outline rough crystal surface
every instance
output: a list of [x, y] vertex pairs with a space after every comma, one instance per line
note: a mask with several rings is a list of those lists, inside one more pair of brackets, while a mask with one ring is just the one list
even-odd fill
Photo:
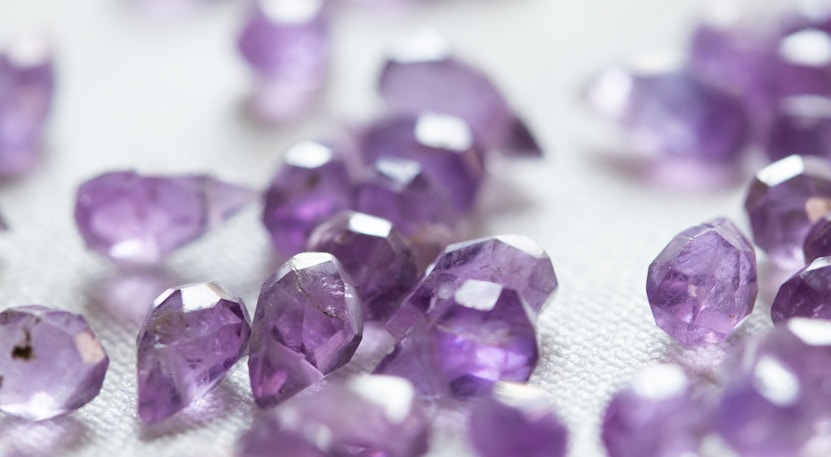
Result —
[[142, 421], [149, 423], [161, 421], [184, 409], [190, 402], [206, 393], [220, 382], [245, 353], [250, 335], [250, 320], [244, 304], [241, 300], [231, 297], [215, 283], [199, 283], [168, 290], [158, 298], [143, 325], [137, 338], [138, 414]]
[[771, 316], [774, 323], [778, 323], [794, 317], [814, 318], [831, 320], [831, 257], [821, 257], [813, 260], [810, 264], [796, 272], [795, 274], [782, 284], [771, 306]]
[[502, 235], [452, 244], [438, 257], [431, 268], [404, 299], [400, 308], [387, 323], [387, 329], [395, 337], [400, 339], [417, 322], [423, 320], [427, 313], [442, 306], [462, 283], [469, 279], [495, 282], [517, 291], [535, 313], [539, 313], [556, 291], [558, 283], [551, 260], [542, 247], [529, 238], [519, 235]]
[[332, 253], [339, 260], [348, 274], [354, 279], [359, 297], [363, 303], [366, 320], [385, 320], [399, 307], [401, 298], [416, 282], [418, 273], [415, 256], [408, 244], [388, 220], [358, 212], [346, 211], [336, 215], [316, 228], [309, 239], [308, 250]]
[[772, 117], [764, 147], [766, 153], [771, 160], [776, 161], [795, 154], [816, 156], [831, 158], [831, 98], [816, 96], [798, 96], [782, 100]]
[[753, 309], [758, 290], [756, 258], [754, 248], [735, 225], [727, 219], [719, 218], [688, 229], [675, 236], [649, 266], [646, 292], [657, 326], [684, 345], [695, 345], [721, 342], [727, 339]]
[[0, 412], [32, 420], [45, 420], [66, 414], [80, 408], [95, 398], [101, 389], [109, 363], [109, 359], [96, 335], [91, 331], [83, 316], [38, 305], [30, 305], [6, 309], [0, 313]]
[[126, 263], [150, 264], [159, 262], [178, 248], [198, 238], [225, 219], [231, 216], [257, 196], [251, 190], [204, 175], [145, 176], [132, 171], [119, 171], [102, 174], [83, 183], [78, 190], [75, 208], [75, 220], [81, 234], [89, 248], [115, 260]]
[[302, 142], [293, 146], [287, 151], [282, 164], [265, 195], [265, 207], [263, 215], [263, 221], [270, 234], [276, 249], [281, 255], [288, 257], [302, 251], [312, 230], [325, 220], [350, 206], [350, 178], [345, 158], [333, 147], [318, 142]]
[[470, 420], [469, 435], [474, 448], [480, 457], [524, 456], [529, 457], [565, 457], [567, 449], [568, 431], [561, 421], [554, 413], [542, 391], [532, 386], [499, 382], [495, 388], [493, 395], [477, 403], [473, 408]]
[[803, 245], [809, 228], [826, 214], [831, 206], [831, 162], [817, 157], [803, 156], [790, 156], [769, 165], [757, 173], [756, 177], [751, 185], [745, 201], [745, 207], [750, 219], [755, 244], [763, 250], [774, 261], [782, 267], [800, 267], [804, 265]]
[[601, 436], [609, 457], [633, 457], [656, 456], [678, 457], [697, 455], [707, 429], [707, 414], [703, 402], [695, 398], [691, 392], [689, 380], [681, 369], [670, 365], [658, 365], [646, 369], [637, 374], [628, 387], [615, 394], [607, 406], [603, 416]]
[[328, 253], [307, 252], [296, 255], [283, 265], [263, 284], [254, 317], [250, 344], [249, 369], [252, 388], [257, 404], [263, 407], [271, 406], [313, 383], [350, 360], [361, 340], [363, 331], [363, 310], [352, 281], [337, 259]]

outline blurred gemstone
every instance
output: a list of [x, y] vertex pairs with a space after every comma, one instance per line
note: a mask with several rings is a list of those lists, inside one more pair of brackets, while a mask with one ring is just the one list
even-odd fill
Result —
[[749, 136], [749, 121], [741, 100], [732, 94], [699, 79], [688, 70], [656, 70], [644, 68], [619, 66], [607, 69], [591, 82], [586, 93], [586, 102], [599, 114], [620, 126], [636, 150], [658, 157], [673, 158], [692, 158], [705, 162], [730, 164], [738, 160]]
[[646, 369], [637, 374], [628, 386], [614, 395], [606, 408], [603, 419], [601, 436], [609, 457], [623, 457], [670, 456], [677, 457], [699, 455], [699, 449], [707, 429], [707, 411], [701, 401], [694, 398], [689, 381], [681, 369], [670, 365], [658, 365]]
[[803, 249], [806, 262], [809, 263], [820, 257], [831, 256], [831, 212], [818, 220], [810, 229], [805, 238]]
[[157, 299], [137, 338], [138, 406], [139, 417], [146, 423], [158, 422], [171, 416], [183, 409], [195, 399], [202, 396], [223, 380], [230, 370], [246, 352], [250, 333], [250, 318], [242, 300], [231, 297], [215, 283], [201, 283], [168, 290]]
[[518, 292], [527, 303], [536, 316], [557, 290], [558, 283], [551, 260], [541, 246], [529, 238], [519, 235], [502, 235], [452, 244], [438, 257], [432, 267], [404, 299], [400, 308], [387, 323], [387, 330], [395, 337], [399, 339], [418, 322], [424, 320], [427, 314], [442, 308], [461, 284], [470, 279], [499, 283]]
[[[312, 434], [301, 431], [295, 431], [283, 426], [277, 415], [267, 415], [256, 420], [250, 429], [240, 437], [234, 457], [335, 457], [328, 450], [332, 445], [329, 439], [321, 438], [317, 440], [307, 438]], [[327, 433], [325, 428], [319, 429], [315, 428], [315, 432]]]
[[791, 31], [780, 38], [776, 45], [777, 66], [772, 69], [776, 72], [778, 95], [783, 96], [811, 94], [831, 95], [831, 36], [827, 31], [807, 25], [808, 26]]
[[394, 157], [412, 160], [420, 164], [426, 176], [446, 193], [455, 209], [464, 212], [470, 211], [474, 204], [484, 175], [484, 170], [481, 160], [483, 153], [479, 145], [475, 143], [473, 134], [466, 123], [458, 117], [435, 114], [423, 114], [416, 117], [397, 117], [384, 119], [370, 126], [365, 133], [363, 140], [363, 153], [367, 162], [372, 163], [383, 157]]
[[345, 271], [354, 279], [358, 294], [364, 306], [364, 317], [369, 320], [384, 320], [399, 307], [402, 296], [415, 284], [418, 274], [415, 257], [408, 244], [388, 220], [361, 213], [346, 211], [336, 215], [316, 228], [310, 237], [307, 250], [332, 253], [341, 263]]
[[296, 255], [283, 265], [263, 284], [254, 317], [250, 346], [249, 367], [252, 390], [257, 404], [262, 407], [271, 406], [304, 388], [349, 361], [360, 343], [363, 331], [363, 311], [352, 281], [336, 258], [326, 253], [307, 252]]
[[831, 159], [831, 98], [815, 96], [797, 96], [784, 99], [781, 103], [780, 108], [773, 116], [765, 145], [765, 152], [771, 160], [779, 160], [793, 154], [819, 156]]
[[506, 383], [498, 383], [493, 395], [475, 404], [471, 415], [469, 435], [473, 445], [479, 457], [497, 457], [514, 456], [537, 457], [565, 457], [567, 448], [568, 431], [559, 418], [555, 415], [542, 392], [532, 386]]
[[727, 219], [719, 218], [700, 225], [692, 227], [676, 235], [649, 266], [646, 293], [657, 325], [675, 339], [685, 345], [696, 345], [721, 342], [727, 339], [753, 309], [758, 290], [756, 260], [754, 248], [734, 224]]
[[30, 305], [7, 309], [0, 313], [0, 412], [35, 421], [45, 420], [69, 413], [82, 407], [95, 398], [101, 389], [109, 363], [109, 359], [96, 335], [92, 332], [83, 316], [38, 305]]
[[819, 257], [797, 272], [782, 284], [771, 306], [771, 316], [774, 323], [778, 323], [794, 317], [814, 318], [831, 320], [831, 257]]
[[803, 244], [810, 227], [831, 210], [831, 162], [817, 157], [801, 156], [790, 156], [769, 165], [757, 173], [756, 177], [750, 187], [745, 203], [750, 220], [755, 244], [763, 250], [774, 262], [785, 267], [800, 267], [804, 265]]
[[79, 230], [89, 248], [115, 260], [127, 263], [142, 264], [158, 263], [178, 248], [196, 239], [232, 215], [256, 197], [255, 193], [247, 188], [224, 182], [206, 175], [143, 176], [133, 171], [108, 172], [84, 182], [78, 189], [75, 210], [75, 218]]
[[350, 205], [350, 179], [345, 158], [336, 150], [324, 144], [312, 142], [301, 142], [291, 147], [285, 155], [283, 164], [274, 177], [266, 193], [263, 221], [271, 236], [275, 247], [280, 254], [288, 257], [304, 250], [308, 237], [315, 227], [338, 212], [347, 209]]
[[37, 161], [42, 143], [43, 131], [52, 103], [55, 79], [52, 52], [50, 45], [43, 37], [27, 36], [11, 43], [3, 53], [0, 49], [0, 177], [18, 175], [31, 169]]

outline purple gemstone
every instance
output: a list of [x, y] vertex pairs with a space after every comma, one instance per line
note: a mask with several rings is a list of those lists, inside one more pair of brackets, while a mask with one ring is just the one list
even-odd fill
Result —
[[800, 267], [804, 265], [803, 244], [810, 227], [829, 211], [831, 195], [831, 162], [817, 157], [790, 156], [769, 165], [758, 172], [750, 187], [745, 203], [752, 227], [754, 242], [776, 263], [785, 267]]
[[249, 368], [252, 390], [257, 404], [262, 407], [272, 406], [318, 380], [350, 360], [361, 340], [363, 331], [363, 310], [351, 279], [336, 258], [326, 253], [299, 253], [282, 266], [263, 284], [254, 317], [250, 347]]
[[5, 52], [0, 52], [0, 176], [13, 176], [26, 172], [34, 166], [38, 158], [42, 141], [42, 131], [51, 107], [54, 88], [54, 72], [51, 49], [47, 41], [41, 37], [24, 37], [10, 45]]
[[591, 82], [586, 93], [586, 102], [599, 114], [620, 125], [635, 149], [646, 154], [677, 159], [690, 158], [709, 163], [733, 163], [737, 161], [749, 137], [749, 122], [742, 101], [728, 92], [704, 82], [687, 70], [656, 71], [618, 66], [607, 69]]
[[295, 145], [287, 151], [283, 164], [274, 177], [265, 197], [266, 202], [263, 217], [263, 221], [269, 232], [277, 250], [281, 255], [290, 256], [302, 251], [312, 230], [318, 225], [340, 211], [347, 209], [351, 205], [350, 190], [350, 177], [345, 159], [335, 149], [319, 143], [303, 142]]
[[[327, 439], [320, 443], [314, 443], [315, 440], [306, 437], [312, 433], [303, 433], [303, 431], [296, 431], [283, 426], [278, 415], [268, 415], [257, 420], [251, 428], [240, 437], [234, 457], [334, 457], [329, 450], [331, 443]], [[314, 431], [326, 432], [315, 427]]]
[[567, 449], [568, 431], [552, 410], [542, 391], [527, 385], [500, 383], [495, 388], [494, 395], [479, 402], [474, 406], [471, 417], [469, 434], [474, 448], [480, 457], [498, 457], [513, 456], [536, 457], [565, 457]]
[[239, 48], [243, 56], [256, 73], [258, 87], [251, 101], [254, 113], [262, 120], [279, 123], [292, 121], [307, 113], [319, 98], [325, 85], [329, 64], [329, 29], [327, 17], [327, 9], [323, 0], [309, 0], [300, 2], [293, 0], [257, 0], [239, 39]]
[[771, 306], [771, 316], [774, 323], [779, 323], [791, 318], [797, 317], [812, 318], [831, 320], [831, 257], [819, 257], [795, 274], [782, 284]]
[[778, 95], [783, 96], [811, 94], [831, 95], [831, 39], [831, 35], [826, 31], [809, 25], [790, 32], [780, 38], [776, 45], [777, 66], [773, 67], [777, 80]]
[[688, 229], [676, 235], [649, 266], [646, 293], [657, 325], [675, 339], [685, 345], [696, 345], [721, 342], [727, 339], [753, 309], [758, 290], [756, 260], [754, 248], [736, 226], [727, 219], [719, 218]]
[[407, 116], [384, 119], [370, 126], [364, 134], [362, 151], [367, 162], [372, 163], [382, 157], [395, 157], [412, 160], [420, 163], [425, 175], [444, 190], [456, 210], [467, 212], [473, 207], [484, 175], [484, 169], [481, 161], [482, 153], [466, 123], [460, 118], [447, 115], [431, 114], [423, 114], [416, 117]]
[[603, 418], [601, 437], [609, 457], [633, 457], [660, 456], [675, 457], [699, 455], [699, 450], [706, 431], [707, 414], [703, 404], [692, 395], [690, 383], [683, 371], [672, 365], [657, 365], [641, 371], [626, 388], [615, 394], [607, 406]]
[[558, 283], [551, 260], [542, 247], [529, 238], [518, 235], [502, 235], [456, 243], [447, 247], [424, 277], [403, 300], [401, 307], [386, 324], [387, 330], [395, 337], [399, 339], [418, 322], [423, 320], [427, 313], [441, 308], [459, 286], [469, 279], [495, 282], [517, 291], [536, 314], [540, 312], [556, 291]]
[[782, 100], [779, 110], [773, 116], [764, 147], [766, 153], [771, 160], [778, 160], [794, 154], [819, 156], [831, 159], [831, 98], [816, 96], [795, 96]]
[[[419, 324], [377, 368], [375, 372], [400, 376], [410, 379], [419, 386], [429, 387], [424, 381], [425, 377], [439, 376], [452, 395], [463, 397], [487, 393], [497, 381], [526, 382], [537, 364], [538, 354], [534, 313], [516, 291], [496, 283], [471, 279], [462, 283], [443, 304], [441, 309], [431, 311], [429, 325]], [[421, 392], [430, 395], [443, 395], [441, 390], [437, 392]]]
[[132, 171], [109, 172], [88, 180], [79, 187], [76, 200], [75, 217], [78, 228], [89, 248], [115, 260], [127, 263], [142, 264], [157, 263], [178, 248], [196, 239], [254, 199], [257, 195], [249, 189], [223, 182], [206, 175], [144, 176]]
[[30, 305], [8, 309], [0, 313], [0, 412], [32, 420], [39, 421], [67, 414], [84, 406], [97, 396], [102, 386], [109, 363], [109, 359], [96, 335], [92, 332], [83, 316], [38, 305]]
[[806, 262], [809, 263], [820, 257], [831, 256], [831, 212], [822, 217], [811, 227], [806, 236], [803, 246], [803, 251]]
[[358, 294], [363, 302], [365, 318], [369, 320], [384, 320], [399, 307], [401, 298], [416, 282], [418, 273], [415, 257], [410, 247], [389, 221], [362, 213], [346, 211], [336, 215], [316, 228], [309, 239], [308, 250], [332, 253], [340, 261], [344, 269], [355, 281]]
[[168, 290], [158, 298], [143, 325], [137, 338], [138, 414], [142, 421], [149, 423], [161, 421], [184, 409], [190, 402], [206, 393], [218, 384], [245, 353], [250, 335], [250, 320], [244, 304], [241, 300], [231, 297], [215, 283], [201, 283]]

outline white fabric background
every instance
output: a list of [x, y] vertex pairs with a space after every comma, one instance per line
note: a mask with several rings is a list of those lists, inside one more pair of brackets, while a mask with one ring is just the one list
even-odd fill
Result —
[[[540, 322], [542, 357], [532, 382], [545, 388], [571, 430], [571, 456], [592, 457], [604, 455], [598, 440], [598, 419], [609, 396], [641, 367], [659, 361], [674, 361], [707, 379], [724, 348], [682, 349], [655, 327], [643, 292], [647, 265], [677, 231], [712, 217], [725, 214], [748, 226], [741, 209], [745, 184], [713, 192], [672, 191], [641, 182], [597, 152], [616, 147], [616, 139], [580, 107], [576, 97], [581, 80], [604, 63], [652, 48], [679, 49], [700, 4], [694, 0], [438, 0], [399, 12], [344, 6], [334, 28], [335, 69], [324, 107], [311, 122], [280, 130], [258, 127], [241, 116], [240, 102], [248, 87], [248, 73], [235, 51], [235, 40], [245, 4], [238, 0], [218, 1], [176, 20], [157, 20], [141, 14], [123, 0], [0, 0], [0, 37], [41, 25], [55, 36], [59, 58], [59, 93], [49, 132], [47, 158], [31, 176], [0, 184], [0, 205], [13, 230], [0, 236], [0, 308], [34, 302], [84, 313], [105, 344], [112, 364], [100, 396], [77, 413], [52, 421], [33, 425], [8, 417], [0, 417], [0, 456], [15, 448], [32, 455], [113, 456], [226, 456], [256, 413], [248, 391], [246, 371], [240, 368], [209, 397], [160, 427], [142, 428], [135, 415], [134, 337], [152, 296], [107, 261], [84, 249], [71, 215], [77, 183], [101, 171], [138, 166], [166, 170], [208, 170], [225, 174], [259, 187], [265, 186], [285, 147], [340, 120], [370, 117], [379, 107], [372, 87], [386, 46], [405, 32], [427, 24], [446, 34], [461, 55], [488, 70], [531, 124], [550, 153], [543, 162], [522, 162], [498, 171], [474, 223], [476, 235], [517, 232], [538, 240], [552, 256], [562, 287]], [[259, 221], [260, 208], [253, 204], [234, 220], [173, 256], [156, 286], [215, 279], [253, 308], [259, 285], [274, 267], [267, 236]], [[461, 417], [450, 413], [440, 419], [430, 456], [469, 456], [460, 432]], [[757, 311], [735, 340], [768, 323], [767, 306], [774, 291], [765, 284]], [[355, 371], [368, 362], [365, 356], [346, 371]]]

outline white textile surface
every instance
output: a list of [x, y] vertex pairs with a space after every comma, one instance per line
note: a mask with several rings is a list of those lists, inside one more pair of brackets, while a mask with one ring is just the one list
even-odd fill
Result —
[[[256, 415], [243, 364], [209, 396], [164, 425], [141, 427], [135, 412], [135, 335], [152, 298], [135, 276], [120, 274], [113, 264], [85, 249], [71, 218], [76, 186], [85, 179], [107, 170], [136, 167], [170, 171], [205, 170], [230, 176], [256, 187], [264, 187], [287, 145], [322, 131], [337, 121], [369, 119], [380, 105], [373, 88], [385, 48], [404, 33], [428, 25], [446, 34], [459, 54], [490, 72], [550, 151], [544, 162], [522, 161], [499, 168], [474, 221], [475, 236], [516, 232], [537, 239], [551, 255], [562, 286], [540, 320], [541, 360], [531, 382], [544, 388], [571, 431], [570, 457], [604, 456], [598, 437], [599, 418], [610, 395], [642, 367], [662, 360], [681, 364], [694, 376], [708, 379], [724, 348], [683, 349], [655, 327], [644, 293], [647, 265], [676, 232], [712, 217], [726, 214], [747, 228], [742, 208], [744, 184], [716, 191], [683, 193], [644, 183], [601, 153], [616, 146], [616, 139], [578, 104], [580, 81], [603, 64], [655, 47], [680, 50], [701, 2], [693, 0], [432, 0], [400, 12], [345, 4], [337, 18], [334, 33], [334, 71], [323, 108], [308, 122], [280, 130], [255, 125], [242, 115], [241, 102], [249, 87], [249, 76], [234, 47], [246, 3], [240, 0], [208, 1], [197, 10], [174, 19], [152, 18], [124, 0], [0, 0], [0, 39], [33, 27], [43, 27], [54, 36], [58, 54], [59, 88], [44, 162], [28, 177], [0, 184], [0, 206], [12, 229], [0, 237], [0, 307], [37, 303], [84, 313], [110, 353], [111, 365], [101, 395], [79, 412], [37, 425], [6, 417], [0, 418], [0, 457], [18, 450], [25, 455], [230, 457], [236, 439]], [[259, 220], [261, 207], [254, 204], [224, 226], [174, 255], [157, 281], [156, 287], [213, 279], [235, 294], [243, 297], [252, 312], [259, 286], [274, 267], [267, 235]], [[430, 457], [462, 457], [471, 454], [464, 441], [461, 414], [446, 414], [437, 422]], [[764, 287], [757, 310], [734, 341], [767, 324], [766, 311], [772, 292]], [[360, 360], [346, 371], [358, 371], [369, 360]]]

